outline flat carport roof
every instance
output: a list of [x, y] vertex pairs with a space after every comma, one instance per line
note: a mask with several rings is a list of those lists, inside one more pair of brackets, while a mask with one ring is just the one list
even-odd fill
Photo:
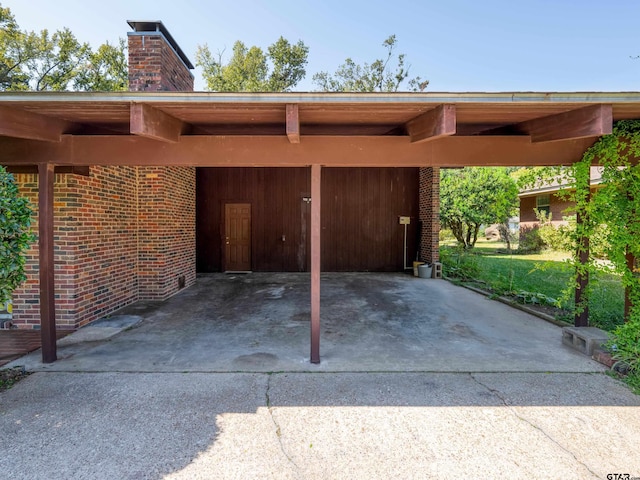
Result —
[[311, 362], [319, 362], [320, 308], [320, 194], [322, 166], [373, 166], [436, 167], [520, 165], [562, 165], [574, 163], [600, 136], [611, 133], [614, 120], [640, 118], [640, 94], [635, 92], [551, 93], [520, 92], [498, 93], [333, 94], [325, 93], [251, 94], [190, 93], [0, 93], [0, 164], [25, 172], [37, 166], [39, 177], [39, 237], [42, 345], [44, 361], [55, 361], [55, 301], [53, 251], [53, 183], [55, 171], [84, 173], [89, 165], [272, 166], [311, 166], [311, 315], [312, 321]]

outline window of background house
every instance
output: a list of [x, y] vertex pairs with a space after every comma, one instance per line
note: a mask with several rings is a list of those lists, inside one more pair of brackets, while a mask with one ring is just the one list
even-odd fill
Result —
[[550, 195], [538, 195], [536, 198], [536, 208], [538, 211], [545, 212], [547, 216], [549, 215], [550, 211]]

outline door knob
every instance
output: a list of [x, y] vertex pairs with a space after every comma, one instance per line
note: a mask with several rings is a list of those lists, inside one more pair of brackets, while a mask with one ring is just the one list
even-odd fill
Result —
[[281, 238], [282, 242], [285, 242], [286, 240], [285, 234], [284, 236], [283, 234]]

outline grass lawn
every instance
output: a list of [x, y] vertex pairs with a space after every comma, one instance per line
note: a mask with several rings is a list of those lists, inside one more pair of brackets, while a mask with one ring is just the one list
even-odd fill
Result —
[[[470, 265], [468, 269], [476, 283], [500, 294], [522, 295], [526, 302], [535, 301], [533, 295], [539, 293], [551, 299], [558, 300], [561, 309], [556, 314], [558, 318], [572, 322], [572, 317], [566, 318], [567, 313], [573, 308], [573, 298], [568, 298], [564, 293], [571, 281], [572, 269], [564, 260], [569, 256], [564, 252], [546, 252], [538, 254], [523, 255], [502, 253], [495, 253], [504, 249], [504, 243], [479, 241], [472, 252], [463, 254], [468, 257], [461, 262]], [[600, 272], [592, 280], [593, 292], [590, 299], [590, 324], [604, 329], [610, 330], [622, 322], [624, 303], [624, 291], [618, 276]], [[441, 248], [445, 273], [448, 269], [447, 263], [460, 261], [455, 256], [451, 258], [451, 247], [444, 244]], [[474, 283], [471, 279], [466, 283]]]

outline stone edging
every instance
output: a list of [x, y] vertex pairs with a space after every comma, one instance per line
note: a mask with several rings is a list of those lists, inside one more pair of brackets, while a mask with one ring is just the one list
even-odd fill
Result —
[[[516, 302], [506, 297], [500, 296], [497, 296], [490, 298], [535, 316], [555, 325], [562, 327], [570, 326], [570, 324], [556, 319], [550, 315], [537, 311], [522, 304]], [[482, 295], [488, 298], [494, 296], [491, 293], [476, 287], [461, 284], [458, 285]], [[449, 278], [444, 278], [449, 282]]]

